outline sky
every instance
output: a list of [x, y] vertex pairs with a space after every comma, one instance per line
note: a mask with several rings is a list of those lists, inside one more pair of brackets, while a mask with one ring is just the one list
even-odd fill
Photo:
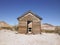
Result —
[[32, 10], [32, 12], [38, 15], [43, 18], [42, 23], [46, 23], [51, 24], [56, 26], [60, 26], [60, 0], [0, 0], [0, 21], [4, 21], [9, 24], [12, 25], [17, 25], [18, 23], [18, 22], [17, 18], [29, 10]]

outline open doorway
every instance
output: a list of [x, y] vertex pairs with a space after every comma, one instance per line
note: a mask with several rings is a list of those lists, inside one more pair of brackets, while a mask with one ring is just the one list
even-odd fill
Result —
[[32, 21], [27, 21], [27, 33], [32, 33]]

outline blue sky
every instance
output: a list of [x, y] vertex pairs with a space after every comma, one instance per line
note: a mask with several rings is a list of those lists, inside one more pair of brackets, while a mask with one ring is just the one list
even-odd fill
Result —
[[48, 23], [54, 25], [60, 25], [60, 0], [0, 0], [0, 21], [4, 21], [11, 25], [15, 25], [18, 24], [17, 16], [18, 18], [20, 16], [29, 10], [32, 10], [33, 13], [35, 13], [43, 18], [42, 23]]

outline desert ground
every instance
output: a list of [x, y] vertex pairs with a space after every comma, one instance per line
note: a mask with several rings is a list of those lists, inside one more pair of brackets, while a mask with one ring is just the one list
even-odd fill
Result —
[[48, 33], [36, 34], [37, 35], [29, 34], [31, 35], [27, 34], [19, 34], [19, 33], [15, 31], [7, 30], [3, 29], [5, 30], [0, 30], [0, 45], [60, 45], [60, 35], [53, 33]]

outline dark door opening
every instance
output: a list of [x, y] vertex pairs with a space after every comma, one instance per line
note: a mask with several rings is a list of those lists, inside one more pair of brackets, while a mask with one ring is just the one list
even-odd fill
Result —
[[32, 33], [32, 21], [27, 21], [27, 33]]

